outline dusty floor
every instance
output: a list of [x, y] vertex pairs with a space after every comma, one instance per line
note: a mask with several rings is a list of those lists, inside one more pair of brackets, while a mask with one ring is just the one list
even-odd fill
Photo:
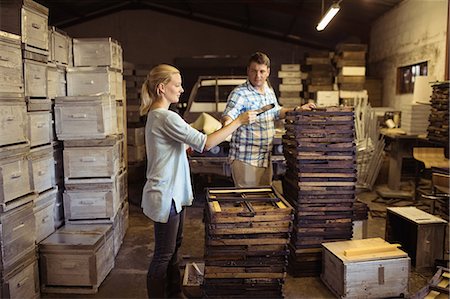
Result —
[[[152, 255], [153, 245], [153, 227], [151, 221], [144, 216], [137, 205], [130, 204], [130, 225], [121, 248], [115, 260], [115, 266], [100, 287], [98, 293], [93, 295], [42, 294], [42, 298], [146, 298], [145, 282], [147, 269]], [[204, 201], [201, 197], [195, 200], [194, 206], [188, 208], [184, 240], [181, 250], [185, 263], [192, 261], [201, 261], [203, 256], [204, 239], [203, 207]], [[295, 278], [288, 275], [284, 287], [284, 294], [286, 299], [293, 298], [336, 298], [322, 282], [319, 277], [313, 277]], [[382, 202], [373, 202], [377, 197], [376, 192], [363, 192], [358, 195], [359, 199], [368, 204], [370, 209], [374, 213], [369, 213], [368, 230], [368, 237], [380, 237], [384, 238], [385, 218], [372, 216], [382, 215], [387, 205]], [[419, 272], [412, 269], [410, 276], [409, 291], [412, 295], [425, 285], [433, 273], [432, 270]], [[409, 202], [401, 202], [397, 205], [409, 205]], [[275, 187], [279, 188], [279, 182], [275, 182]], [[136, 202], [132, 198], [129, 202]]]

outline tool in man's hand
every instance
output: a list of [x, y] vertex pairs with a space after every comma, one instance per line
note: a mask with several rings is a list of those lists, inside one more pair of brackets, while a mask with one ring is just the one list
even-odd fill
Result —
[[263, 113], [275, 107], [275, 104], [271, 103], [273, 104], [269, 104], [262, 107], [260, 109], [256, 110], [257, 112], [256, 116], [257, 115], [258, 116]]

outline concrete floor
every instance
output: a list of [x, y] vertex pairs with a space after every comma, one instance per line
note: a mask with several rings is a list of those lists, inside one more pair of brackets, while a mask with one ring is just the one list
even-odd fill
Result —
[[[147, 269], [152, 256], [153, 244], [153, 223], [143, 215], [137, 205], [130, 204], [130, 212], [129, 217], [130, 225], [115, 261], [115, 266], [100, 287], [97, 293], [92, 295], [50, 294], [42, 294], [42, 298], [146, 298], [146, 285], [145, 281]], [[181, 250], [184, 262], [197, 261], [202, 261], [204, 246], [203, 199], [195, 200], [193, 207], [187, 208], [187, 217], [184, 232], [185, 236]], [[319, 277], [294, 278], [288, 275], [284, 287], [284, 294], [286, 299], [295, 298], [336, 298], [322, 282]], [[412, 269], [410, 274], [409, 293], [413, 294], [426, 285], [427, 281], [434, 274], [432, 270], [419, 272]], [[385, 217], [372, 217], [369, 212], [368, 231], [368, 237], [384, 237]], [[370, 209], [382, 212], [386, 210], [386, 203], [372, 202], [377, 196], [375, 192], [364, 192], [359, 194], [359, 199], [368, 204]], [[279, 188], [279, 182], [275, 182], [275, 187]], [[405, 206], [410, 203], [404, 202]]]

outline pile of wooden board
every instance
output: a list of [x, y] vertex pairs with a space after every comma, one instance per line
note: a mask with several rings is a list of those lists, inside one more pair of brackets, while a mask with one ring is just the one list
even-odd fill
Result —
[[428, 139], [439, 142], [443, 144], [448, 146], [449, 140], [449, 82], [448, 81], [444, 82], [437, 83], [432, 86], [431, 107], [431, 114], [429, 118]]
[[289, 272], [294, 276], [304, 276], [319, 275], [321, 267], [321, 243], [331, 241], [346, 240], [352, 238], [352, 224], [353, 206], [355, 199], [356, 174], [354, 132], [354, 114], [352, 108], [328, 108], [312, 111], [289, 112], [286, 119], [286, 133], [283, 137], [283, 145], [287, 166], [286, 174], [282, 181], [284, 195], [295, 209], [294, 226], [294, 232], [290, 244]]
[[206, 232], [205, 249], [205, 265], [203, 286], [202, 286], [204, 297], [211, 298], [283, 298], [282, 289], [286, 275], [289, 237], [292, 230], [293, 208], [271, 188], [260, 188], [239, 189], [233, 188], [209, 188], [206, 193], [207, 199], [205, 228]]

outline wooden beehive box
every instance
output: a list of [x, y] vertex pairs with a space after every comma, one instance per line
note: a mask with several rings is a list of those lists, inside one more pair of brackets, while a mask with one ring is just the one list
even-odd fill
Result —
[[1, 272], [6, 273], [21, 265], [30, 253], [34, 254], [35, 250], [35, 219], [33, 211], [33, 205], [32, 201], [4, 213], [0, 213], [0, 268]]
[[0, 140], [0, 146], [12, 144], [28, 142], [27, 140], [28, 122], [26, 111], [26, 105], [24, 101], [4, 101], [0, 102], [0, 136], [2, 136]]
[[64, 293], [81, 294], [96, 293], [98, 288], [114, 265], [113, 238], [112, 229], [112, 225], [65, 225], [47, 238], [39, 244], [40, 260], [41, 288], [42, 292], [47, 293]]
[[67, 178], [84, 178], [107, 177], [112, 177], [119, 173], [120, 167], [120, 153], [119, 142], [115, 136], [111, 136], [111, 138], [106, 139], [84, 140], [64, 142], [65, 147], [63, 153], [64, 176]]
[[106, 94], [95, 96], [56, 97], [55, 101], [55, 114], [56, 134], [60, 140], [92, 139], [99, 138], [104, 138], [110, 135], [117, 133], [117, 113], [115, 100]]
[[58, 190], [55, 188], [42, 193], [34, 200], [34, 209], [33, 207], [35, 218], [36, 244], [40, 242], [51, 234], [55, 231], [55, 218], [54, 214], [55, 210], [55, 206], [57, 198], [57, 194]]
[[39, 283], [39, 276], [38, 265], [34, 249], [23, 261], [22, 263], [7, 273], [2, 273], [0, 281], [0, 298], [16, 298], [20, 299], [25, 298], [40, 298]]
[[33, 189], [36, 193], [40, 193], [55, 187], [56, 186], [55, 171], [55, 161], [53, 155], [53, 145], [46, 145], [44, 146], [38, 147], [31, 150], [29, 155], [30, 169], [30, 176], [32, 180], [33, 184]]
[[323, 265], [321, 279], [334, 294], [340, 298], [372, 298], [406, 296], [408, 293], [408, 283], [410, 267], [410, 259], [407, 254], [398, 248], [399, 244], [390, 244], [380, 238], [372, 238], [368, 239], [323, 243]]
[[64, 201], [64, 210], [66, 222], [75, 222], [90, 221], [94, 220], [98, 221], [103, 220], [112, 223], [120, 207], [121, 201], [119, 188], [120, 188], [119, 176], [114, 176], [111, 178], [73, 179], [67, 179], [65, 182], [65, 190], [63, 195]]
[[109, 66], [113, 68], [121, 70], [123, 68], [122, 63], [122, 52], [120, 44], [115, 40], [111, 38], [77, 38], [73, 40], [74, 66]]
[[400, 243], [402, 247], [410, 256], [412, 265], [417, 268], [426, 268], [434, 267], [436, 259], [440, 259], [444, 258], [444, 243], [447, 225], [447, 221], [414, 207], [388, 207], [386, 218], [386, 240], [390, 242]]
[[0, 51], [2, 54], [2, 58], [0, 61], [0, 93], [2, 97], [10, 95], [17, 97], [23, 96], [24, 92], [23, 79], [23, 72], [21, 46], [21, 36], [2, 31], [0, 31]]
[[106, 66], [107, 67], [68, 67], [66, 75], [67, 77], [67, 96], [91, 96], [103, 93], [109, 94], [115, 98], [117, 98], [117, 74], [116, 76], [117, 71]]

